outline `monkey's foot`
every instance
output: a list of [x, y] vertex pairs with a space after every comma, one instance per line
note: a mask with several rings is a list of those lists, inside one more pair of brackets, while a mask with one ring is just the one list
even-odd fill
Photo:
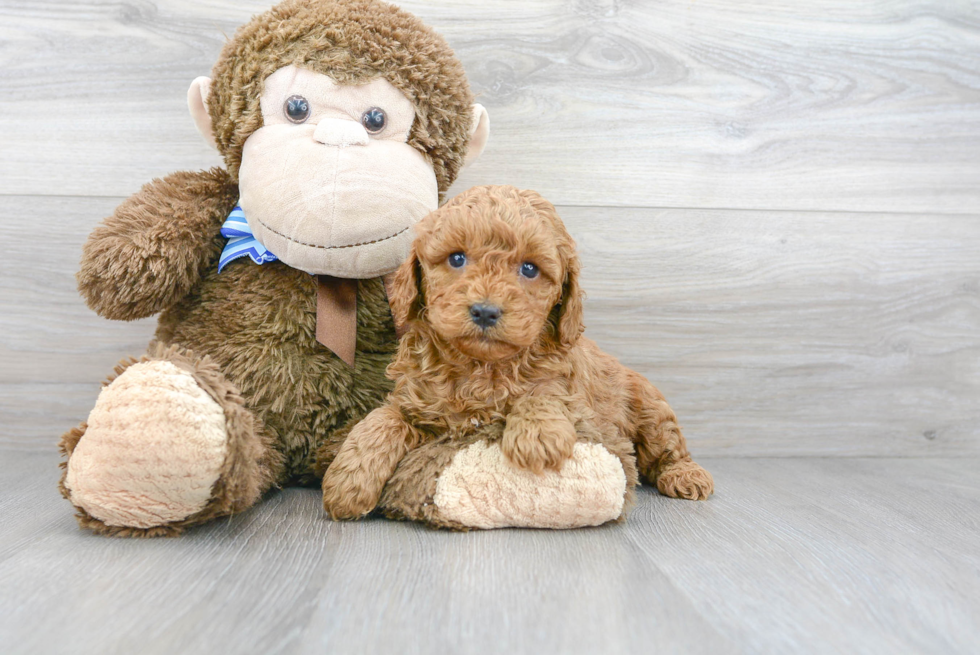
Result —
[[457, 529], [519, 527], [559, 529], [599, 525], [619, 518], [624, 510], [627, 493], [627, 477], [620, 459], [598, 443], [578, 442], [559, 471], [546, 471], [540, 475], [517, 467], [508, 462], [497, 444], [481, 440], [463, 447], [444, 441], [428, 444], [408, 454], [386, 487], [381, 503], [382, 510], [391, 517], [421, 520], [433, 526]]
[[61, 490], [79, 511], [79, 523], [100, 533], [127, 536], [150, 536], [176, 534], [184, 527], [223, 514], [241, 510], [254, 503], [271, 482], [264, 445], [257, 436], [251, 416], [232, 387], [209, 360], [194, 360], [172, 349], [161, 359], [148, 359], [127, 365], [102, 391], [86, 423], [65, 435], [61, 445], [68, 458]]

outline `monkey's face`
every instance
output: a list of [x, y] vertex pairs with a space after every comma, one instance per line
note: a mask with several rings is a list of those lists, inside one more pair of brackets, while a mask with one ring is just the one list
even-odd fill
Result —
[[414, 104], [388, 81], [378, 77], [362, 85], [339, 85], [327, 76], [290, 65], [268, 76], [260, 101], [263, 125], [245, 141], [239, 175], [240, 205], [257, 239], [286, 264], [307, 272], [347, 278], [368, 278], [390, 273], [406, 258], [413, 238], [412, 225], [438, 206], [438, 188], [432, 165], [407, 142], [415, 117]]

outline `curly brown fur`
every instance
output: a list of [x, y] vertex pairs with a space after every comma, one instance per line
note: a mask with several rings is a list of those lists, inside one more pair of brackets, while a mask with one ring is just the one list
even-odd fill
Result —
[[281, 479], [315, 485], [314, 452], [339, 427], [362, 417], [379, 404], [392, 385], [383, 375], [398, 342], [381, 279], [359, 280], [356, 367], [351, 369], [316, 341], [315, 283], [312, 276], [278, 262], [257, 266], [246, 260], [233, 261], [218, 275], [217, 260], [225, 241], [218, 231], [238, 199], [237, 172], [244, 140], [262, 124], [259, 98], [264, 77], [285, 65], [296, 64], [330, 75], [341, 82], [356, 82], [382, 75], [415, 101], [417, 115], [410, 142], [434, 164], [441, 192], [451, 185], [465, 155], [472, 99], [461, 64], [441, 37], [413, 16], [378, 0], [290, 0], [251, 20], [228, 42], [215, 69], [208, 103], [217, 138], [230, 172], [219, 169], [195, 173], [177, 173], [146, 185], [91, 234], [83, 251], [78, 287], [90, 306], [106, 318], [132, 320], [162, 311], [156, 336], [159, 341], [210, 355], [241, 392], [247, 407], [256, 413], [288, 462]]
[[216, 140], [228, 169], [177, 173], [145, 185], [93, 231], [85, 245], [77, 283], [89, 306], [107, 319], [132, 320], [155, 314], [177, 304], [198, 284], [224, 245], [218, 230], [238, 199], [237, 179], [243, 144], [262, 124], [260, 98], [265, 77], [282, 67], [295, 64], [328, 75], [340, 83], [361, 83], [381, 75], [415, 102], [416, 119], [408, 142], [433, 164], [441, 199], [458, 174], [466, 154], [472, 114], [472, 98], [462, 65], [443, 39], [414, 16], [379, 0], [287, 0], [242, 26], [225, 47], [214, 69], [208, 104]]
[[320, 444], [315, 453], [313, 465], [313, 472], [318, 479], [322, 479], [322, 477], [333, 461], [353, 427], [364, 417], [360, 417], [349, 421], [343, 426], [333, 431], [328, 435], [327, 439]]
[[[92, 233], [84, 248], [78, 280], [81, 293], [92, 308], [107, 318], [130, 320], [161, 312], [156, 338], [162, 346], [206, 357], [236, 390], [273, 458], [281, 459], [257, 485], [293, 483], [316, 485], [322, 472], [314, 463], [317, 450], [336, 451], [344, 435], [343, 426], [357, 421], [380, 404], [393, 385], [383, 374], [395, 351], [397, 338], [381, 278], [358, 281], [356, 365], [351, 369], [316, 340], [316, 290], [314, 277], [276, 261], [258, 267], [246, 259], [233, 261], [218, 275], [218, 258], [225, 242], [218, 230], [239, 198], [238, 173], [244, 141], [262, 124], [259, 100], [266, 75], [292, 63], [330, 76], [339, 82], [360, 83], [381, 76], [413, 100], [417, 116], [408, 141], [433, 165], [441, 195], [451, 185], [463, 162], [472, 116], [472, 99], [461, 64], [443, 40], [416, 18], [378, 0], [289, 0], [250, 21], [228, 42], [214, 70], [208, 103], [214, 134], [228, 169], [175, 174], [146, 185]], [[62, 438], [66, 459], [84, 433], [84, 424]], [[145, 530], [120, 529], [113, 533], [140, 536], [175, 533], [174, 527]], [[252, 498], [255, 489], [247, 484], [231, 496]], [[84, 517], [79, 521], [99, 532], [111, 531]]]
[[488, 426], [484, 429], [463, 435], [444, 436], [410, 451], [399, 463], [394, 473], [385, 485], [378, 506], [386, 517], [398, 520], [414, 520], [424, 522], [431, 527], [465, 531], [468, 527], [442, 516], [434, 502], [439, 474], [447, 468], [460, 450], [481, 440], [497, 442], [501, 435], [500, 426]]
[[80, 269], [76, 276], [79, 290], [91, 308], [106, 318], [121, 320], [144, 318], [168, 308], [185, 296], [199, 281], [209, 265], [220, 253], [225, 242], [219, 233], [220, 227], [238, 198], [238, 189], [224, 170], [216, 168], [196, 173], [182, 172], [152, 181], [119, 206], [112, 215], [94, 230], [84, 245]]
[[355, 366], [351, 368], [316, 341], [316, 282], [312, 276], [277, 262], [258, 266], [246, 261], [235, 261], [219, 274], [214, 267], [207, 275], [200, 292], [192, 293], [184, 302], [161, 315], [156, 338], [165, 343], [177, 343], [196, 352], [207, 353], [240, 390], [247, 407], [256, 414], [288, 463], [278, 483], [317, 484], [320, 477], [314, 473], [315, 454], [320, 445], [331, 439], [332, 432], [365, 415], [380, 404], [392, 386], [384, 372], [398, 343], [381, 278], [358, 282], [357, 339]]
[[[139, 359], [129, 358], [120, 362], [102, 385], [107, 386], [133, 364], [157, 360], [168, 361], [191, 374], [200, 387], [212, 397], [224, 411], [227, 436], [227, 454], [218, 478], [213, 487], [210, 501], [198, 512], [182, 520], [165, 525], [143, 528], [107, 525], [76, 505], [76, 516], [81, 526], [106, 536], [139, 537], [176, 536], [188, 527], [202, 523], [214, 518], [241, 512], [253, 505], [281, 474], [284, 464], [282, 455], [275, 450], [273, 442], [264, 433], [258, 421], [244, 406], [243, 400], [235, 386], [228, 381], [210, 358], [197, 356], [183, 349], [154, 342], [150, 344], [147, 354]], [[83, 423], [62, 435], [59, 451], [67, 458], [61, 465], [63, 473], [58, 485], [62, 495], [71, 501], [71, 492], [66, 486], [67, 462], [79, 441], [83, 438], [87, 425]]]
[[[466, 434], [474, 424], [504, 424], [501, 448], [513, 464], [537, 472], [562, 466], [584, 424], [620, 454], [624, 436], [633, 447], [640, 475], [668, 496], [705, 500], [714, 490], [711, 476], [692, 461], [675, 415], [656, 387], [582, 337], [582, 295], [578, 285], [579, 266], [573, 242], [552, 205], [533, 192], [509, 187], [478, 187], [459, 196], [418, 224], [412, 256], [396, 273], [392, 301], [394, 311], [412, 323], [387, 374], [396, 382], [386, 406], [378, 410], [403, 422], [397, 428], [389, 418], [381, 431], [363, 423], [355, 429], [325, 477], [325, 484], [336, 466], [348, 472], [345, 487], [371, 490], [350, 507], [356, 513], [333, 512], [349, 518], [371, 509], [379, 498], [373, 494], [392, 474], [388, 467], [364, 465], [352, 459], [360, 453], [351, 442], [357, 434], [371, 446], [373, 460], [386, 459], [376, 451], [382, 448], [393, 454], [448, 434]], [[479, 328], [470, 313], [476, 303], [493, 304], [502, 310], [498, 321], [489, 328]], [[465, 253], [466, 265], [456, 269], [447, 262], [451, 253]], [[519, 273], [524, 262], [534, 263], [540, 272], [531, 279]]]
[[565, 460], [571, 457], [577, 438], [574, 422], [575, 418], [563, 403], [550, 397], [527, 396], [515, 400], [511, 405], [500, 446], [506, 457], [517, 466], [540, 474], [546, 469], [559, 470]]
[[208, 103], [215, 138], [232, 177], [237, 180], [243, 143], [262, 123], [259, 101], [264, 79], [280, 68], [294, 64], [329, 76], [339, 83], [362, 83], [380, 75], [416, 104], [416, 120], [407, 142], [428, 158], [434, 168], [441, 198], [462, 167], [472, 116], [472, 96], [462, 66], [444, 39], [414, 16], [380, 0], [287, 0], [242, 27], [225, 47], [212, 73], [214, 81]]
[[324, 506], [333, 519], [356, 518], [373, 509], [381, 495], [384, 485], [394, 472], [399, 462], [418, 442], [418, 433], [403, 420], [397, 409], [388, 404], [374, 410], [354, 427], [330, 466], [330, 475], [325, 475], [322, 482]]
[[[445, 516], [435, 501], [440, 475], [451, 465], [457, 454], [480, 441], [499, 444], [503, 436], [504, 425], [498, 423], [482, 426], [476, 430], [446, 434], [411, 451], [403, 458], [385, 486], [377, 509], [390, 519], [420, 521], [433, 528], [467, 531], [473, 528]], [[636, 460], [632, 443], [620, 434], [601, 434], [596, 426], [586, 421], [578, 421], [575, 427], [578, 442], [599, 443], [620, 460], [626, 479], [627, 491], [620, 520], [624, 518], [634, 499], [633, 489], [637, 483]]]

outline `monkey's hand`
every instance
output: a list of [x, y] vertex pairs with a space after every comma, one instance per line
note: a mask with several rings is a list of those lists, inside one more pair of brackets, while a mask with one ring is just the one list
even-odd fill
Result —
[[323, 477], [322, 486], [324, 508], [334, 520], [357, 519], [372, 511], [378, 503], [385, 485], [404, 456], [418, 441], [415, 432], [396, 407], [387, 404], [374, 410], [353, 428]]
[[515, 404], [507, 418], [500, 446], [501, 450], [508, 460], [517, 466], [541, 474], [547, 469], [560, 470], [562, 465], [572, 454], [577, 438], [574, 425], [564, 404], [555, 399], [539, 397], [522, 398]]
[[182, 299], [202, 277], [208, 267], [220, 254], [224, 242], [219, 229], [237, 200], [238, 188], [223, 169], [215, 168], [208, 171], [175, 173], [146, 185], [121, 205], [92, 232], [84, 246], [80, 270], [76, 277], [81, 294], [92, 309], [107, 319], [129, 320], [146, 317], [166, 309]]

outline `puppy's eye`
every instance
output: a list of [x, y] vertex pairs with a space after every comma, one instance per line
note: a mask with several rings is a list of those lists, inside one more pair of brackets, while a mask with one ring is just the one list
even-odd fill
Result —
[[386, 123], [386, 113], [378, 107], [375, 107], [365, 111], [361, 118], [362, 125], [369, 134], [377, 134], [384, 130]]
[[533, 279], [538, 276], [539, 272], [538, 267], [534, 264], [530, 262], [524, 262], [521, 266], [520, 270], [520, 274], [524, 277], [528, 279]]
[[456, 252], [449, 255], [448, 260], [447, 260], [450, 266], [457, 269], [463, 267], [466, 263], [466, 257], [464, 253], [460, 252]]
[[291, 122], [298, 124], [304, 123], [309, 118], [311, 111], [309, 103], [305, 97], [298, 95], [293, 95], [286, 100], [283, 108], [286, 118]]

